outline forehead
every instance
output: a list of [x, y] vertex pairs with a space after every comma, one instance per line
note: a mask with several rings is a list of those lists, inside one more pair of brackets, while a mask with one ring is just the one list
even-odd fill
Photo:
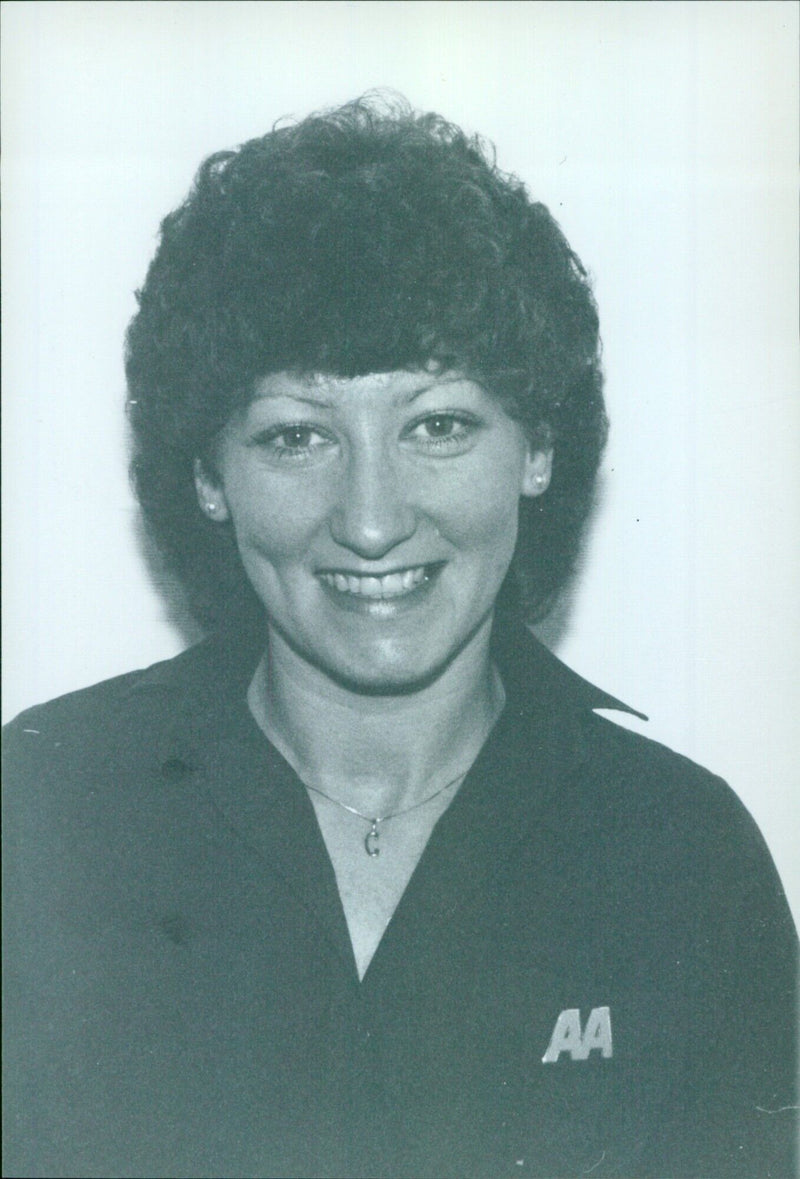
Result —
[[284, 372], [270, 374], [256, 381], [253, 392], [253, 401], [265, 399], [292, 399], [326, 408], [335, 408], [344, 405], [378, 401], [382, 403], [401, 404], [411, 401], [431, 390], [467, 390], [483, 392], [482, 388], [462, 373], [452, 371], [444, 372], [398, 370], [390, 372], [371, 373], [351, 378], [322, 373], [304, 374]]

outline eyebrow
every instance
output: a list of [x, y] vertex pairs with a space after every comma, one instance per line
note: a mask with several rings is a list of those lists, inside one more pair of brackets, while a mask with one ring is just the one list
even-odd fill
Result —
[[[335, 403], [318, 398], [282, 391], [276, 391], [262, 394], [254, 400], [278, 400], [283, 399], [290, 400], [316, 408], [329, 410], [335, 408]], [[437, 377], [433, 378], [414, 390], [410, 395], [403, 397], [400, 403], [404, 405], [409, 405], [436, 385], [445, 385], [463, 382], [468, 379], [460, 374], [444, 379]]]
[[405, 400], [404, 404], [410, 404], [423, 394], [427, 392], [432, 388], [438, 385], [444, 386], [451, 384], [463, 382], [466, 378], [462, 376], [453, 376], [445, 379], [437, 378], [428, 382], [419, 388], [410, 396]]
[[333, 403], [319, 399], [297, 395], [297, 394], [285, 392], [270, 393], [263, 394], [255, 400], [290, 400], [310, 405], [316, 408], [329, 409], [334, 408]]

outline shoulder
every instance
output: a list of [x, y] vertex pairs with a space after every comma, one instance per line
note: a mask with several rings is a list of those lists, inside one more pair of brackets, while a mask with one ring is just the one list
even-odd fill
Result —
[[627, 714], [648, 721], [647, 716], [584, 678], [564, 663], [529, 632], [516, 631], [510, 648], [508, 635], [502, 636], [504, 643], [502, 668], [504, 679], [508, 678], [521, 716], [533, 709], [547, 709], [554, 723], [570, 732], [579, 757], [595, 771], [593, 777], [602, 794], [612, 793], [632, 806], [637, 796], [645, 806], [679, 804], [688, 812], [693, 804], [732, 807], [746, 813], [738, 798], [722, 778], [692, 760], [655, 740], [630, 729], [600, 713]]
[[660, 895], [659, 903], [666, 906], [697, 905], [737, 928], [737, 938], [747, 930], [755, 937], [760, 923], [782, 930], [780, 937], [793, 940], [792, 924], [782, 884], [760, 829], [734, 789], [721, 777], [674, 750], [594, 714], [585, 720], [584, 793], [588, 821], [596, 831], [602, 831], [612, 855], [625, 860], [629, 874], [641, 885], [653, 881]]
[[179, 827], [191, 827], [186, 808], [193, 796], [181, 774], [181, 742], [191, 743], [192, 732], [206, 732], [213, 723], [218, 699], [229, 697], [217, 641], [209, 639], [179, 656], [63, 696], [22, 712], [3, 732], [3, 817], [6, 853], [4, 865], [18, 892], [36, 896], [43, 880], [59, 889], [91, 863], [92, 878], [81, 885], [94, 893], [105, 886], [113, 893], [120, 848], [136, 851], [144, 864], [164, 830], [173, 830], [176, 848], [180, 843]]
[[59, 728], [78, 726], [84, 721], [96, 723], [99, 717], [118, 708], [122, 703], [146, 693], [148, 689], [169, 689], [180, 676], [180, 667], [191, 653], [190, 651], [168, 660], [160, 661], [148, 667], [135, 670], [65, 694], [24, 710], [4, 727], [4, 735], [9, 738], [23, 732], [36, 735]]
[[625, 727], [617, 721], [592, 711], [584, 716], [582, 729], [587, 745], [594, 759], [612, 776], [617, 786], [637, 789], [651, 796], [654, 789], [669, 803], [676, 802], [676, 792], [687, 806], [693, 798], [726, 803], [736, 799], [735, 794], [722, 778], [690, 758], [651, 738]]
[[616, 721], [592, 712], [583, 717], [582, 734], [586, 744], [585, 755], [596, 770], [596, 777], [601, 779], [605, 791], [614, 793], [622, 806], [629, 807], [640, 819], [642, 811], [651, 813], [659, 823], [668, 815], [673, 817], [665, 836], [680, 818], [682, 826], [696, 818], [708, 822], [715, 814], [728, 821], [734, 819], [746, 825], [752, 824], [749, 814], [736, 793], [722, 777], [688, 757], [657, 741], [625, 727]]
[[71, 761], [76, 754], [84, 761], [97, 757], [124, 756], [126, 749], [134, 754], [155, 740], [178, 708], [190, 707], [201, 685], [207, 684], [214, 661], [215, 641], [207, 639], [177, 656], [70, 693], [25, 710], [3, 728], [3, 756], [6, 773], [21, 765]]
[[686, 756], [611, 719], [597, 711], [645, 716], [579, 676], [529, 634], [517, 635], [509, 658], [507, 646], [503, 674], [509, 677], [521, 717], [541, 706], [548, 708], [554, 725], [566, 734], [565, 760], [575, 760], [581, 769], [574, 782], [573, 813], [580, 811], [583, 834], [593, 831], [646, 868], [648, 861], [702, 865], [719, 872], [741, 873], [747, 862], [772, 863], [757, 825], [733, 789], [722, 778]]

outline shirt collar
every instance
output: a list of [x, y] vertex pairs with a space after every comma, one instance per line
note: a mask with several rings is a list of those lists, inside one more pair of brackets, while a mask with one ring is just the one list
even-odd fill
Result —
[[645, 720], [647, 716], [583, 678], [562, 662], [522, 624], [499, 619], [493, 632], [493, 652], [509, 697], [514, 697], [514, 706], [525, 712], [540, 709], [543, 701], [548, 701], [574, 712], [584, 712], [603, 709], [625, 712]]
[[[492, 887], [492, 878], [512, 854], [566, 806], [574, 769], [588, 756], [582, 721], [596, 708], [631, 709], [568, 669], [524, 628], [497, 627], [493, 636], [495, 656], [506, 688], [506, 707], [450, 808], [440, 820], [366, 978], [375, 977], [410, 935], [435, 950], [439, 933], [471, 894]], [[263, 739], [247, 707], [246, 692], [264, 648], [265, 635], [221, 632], [169, 661], [142, 672], [130, 689], [156, 718], [156, 740], [152, 749], [163, 775], [176, 780], [184, 779], [210, 794], [220, 813], [287, 883], [304, 905], [316, 914], [322, 928], [348, 968], [353, 968], [349, 939], [334, 876], [307, 796], [280, 755]]]
[[[186, 756], [197, 741], [240, 729], [246, 705], [246, 694], [267, 640], [263, 628], [246, 631], [223, 628], [173, 659], [159, 663], [141, 673], [128, 691], [136, 697], [155, 694], [162, 696], [162, 732], [158, 751], [166, 757]], [[507, 708], [519, 716], [565, 711], [574, 715], [598, 709], [619, 710], [646, 720], [647, 716], [586, 680], [564, 664], [520, 623], [497, 622], [492, 636], [493, 652], [506, 689]]]

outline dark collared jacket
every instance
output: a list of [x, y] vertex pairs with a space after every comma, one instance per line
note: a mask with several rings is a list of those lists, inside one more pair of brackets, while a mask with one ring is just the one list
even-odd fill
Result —
[[217, 638], [167, 663], [79, 692], [23, 714], [7, 731], [6, 1128], [7, 1176], [363, 1176], [502, 1179], [506, 1176], [790, 1176], [792, 1168], [796, 942], [785, 900], [768, 853], [750, 817], [723, 782], [679, 756], [594, 714], [615, 704], [521, 632], [497, 647], [508, 697], [505, 712], [430, 841], [362, 983], [358, 979], [333, 873], [307, 793], [249, 716], [243, 695], [259, 655]]

